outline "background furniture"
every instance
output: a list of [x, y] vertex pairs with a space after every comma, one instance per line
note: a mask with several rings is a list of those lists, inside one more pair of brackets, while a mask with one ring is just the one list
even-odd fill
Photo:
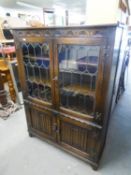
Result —
[[14, 87], [10, 72], [9, 68], [6, 62], [4, 61], [6, 60], [0, 60], [0, 70], [1, 78], [1, 82], [3, 85], [2, 86], [4, 87], [4, 83], [6, 83], [7, 81], [8, 84], [10, 95], [12, 101], [15, 102], [16, 100], [16, 96]]
[[120, 64], [125, 46], [125, 41], [123, 44], [124, 30], [125, 30], [122, 26], [110, 25], [104, 26], [92, 26], [57, 28], [33, 28], [15, 29], [13, 30], [16, 47], [16, 51], [19, 64], [19, 71], [20, 77], [24, 100], [28, 129], [30, 136], [36, 136], [49, 141], [60, 148], [86, 161], [92, 165], [95, 170], [98, 166], [98, 164], [104, 147], [111, 109], [115, 106], [112, 102], [115, 97], [114, 95], [114, 86], [116, 83], [116, 77], [121, 78], [117, 70], [121, 68], [122, 64]]
[[21, 102], [18, 91], [19, 86], [19, 82], [17, 66], [17, 60], [15, 55], [15, 51], [14, 40], [7, 40], [5, 39], [1, 28], [1, 39], [0, 41], [1, 45], [0, 49], [0, 53], [2, 57], [0, 61], [1, 65], [0, 63], [0, 70], [2, 74], [6, 77], [4, 82], [2, 83], [8, 82], [10, 95], [13, 102], [16, 102], [16, 100], [18, 104], [21, 104]]
[[6, 106], [7, 104], [7, 100], [6, 91], [4, 89], [2, 77], [0, 72], [0, 103], [2, 106]]

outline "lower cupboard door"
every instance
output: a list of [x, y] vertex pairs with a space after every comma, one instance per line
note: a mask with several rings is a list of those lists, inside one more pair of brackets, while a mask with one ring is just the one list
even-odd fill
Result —
[[56, 139], [56, 135], [54, 131], [53, 126], [55, 125], [56, 121], [55, 117], [51, 114], [51, 112], [46, 110], [45, 112], [45, 110], [37, 109], [33, 107], [34, 108], [30, 108], [31, 125], [31, 130], [35, 132], [38, 135], [42, 137], [44, 137], [48, 138], [52, 140], [55, 140]]
[[97, 162], [97, 157], [99, 150], [99, 142], [100, 130], [96, 128], [92, 128], [92, 126], [87, 125], [82, 122], [82, 123], [77, 120], [77, 121], [71, 119], [61, 118], [59, 121], [59, 128], [60, 132], [59, 137], [59, 142], [64, 148], [69, 150], [69, 151], [78, 155], [82, 157], [82, 158], [86, 158], [91, 159], [95, 161], [96, 160]]

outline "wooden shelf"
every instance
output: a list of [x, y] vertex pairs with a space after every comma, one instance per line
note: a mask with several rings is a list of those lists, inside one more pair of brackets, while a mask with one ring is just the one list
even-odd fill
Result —
[[36, 78], [32, 77], [29, 77], [28, 80], [32, 82], [32, 83], [41, 84], [45, 86], [47, 86], [51, 88], [51, 81], [49, 80], [45, 80], [44, 78], [41, 82], [40, 79], [35, 77]]
[[77, 64], [79, 65], [77, 66], [82, 65], [89, 66], [96, 67], [99, 65], [96, 63], [86, 62], [88, 63], [84, 62], [78, 62]]
[[[73, 107], [72, 106], [67, 108], [67, 106], [62, 106], [65, 109], [68, 110], [69, 112], [77, 112], [77, 114], [79, 113], [81, 115], [81, 114], [85, 114], [85, 115], [92, 115], [93, 114], [93, 110], [87, 110], [83, 108], [80, 108], [79, 106]], [[70, 111], [69, 110], [70, 110]]]
[[33, 60], [41, 60], [50, 61], [50, 58], [48, 57], [42, 57], [38, 56], [40, 57], [29, 55], [25, 55], [22, 57], [27, 58], [29, 58]]
[[90, 90], [87, 86], [73, 85], [68, 85], [70, 86], [66, 86], [62, 88], [63, 90], [73, 92], [77, 94], [81, 94], [86, 96], [86, 95], [90, 96], [95, 97], [95, 90]]
[[86, 72], [88, 73], [86, 73], [81, 71], [73, 70], [62, 69], [58, 72], [63, 73], [70, 73], [71, 75], [71, 73], [75, 74], [84, 75], [89, 75], [93, 74], [93, 76], [97, 76], [93, 73]]

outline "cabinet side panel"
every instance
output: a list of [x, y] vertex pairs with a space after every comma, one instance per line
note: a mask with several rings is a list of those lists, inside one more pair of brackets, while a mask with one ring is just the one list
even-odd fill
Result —
[[[114, 109], [116, 104], [116, 100], [118, 88], [120, 77], [122, 68], [125, 55], [126, 51], [125, 53], [125, 50], [127, 46], [127, 29], [123, 29], [123, 33], [122, 34], [122, 29], [117, 29], [117, 33], [116, 33], [121, 41], [117, 42], [116, 40], [116, 45], [117, 47], [115, 47], [114, 52], [115, 52], [118, 46], [119, 52], [117, 66], [116, 75], [115, 77], [114, 88], [112, 102], [111, 112], [113, 112]], [[117, 40], [117, 35], [116, 38]]]
[[104, 83], [104, 87], [106, 90], [105, 102], [104, 115], [103, 125], [103, 129], [101, 137], [100, 152], [99, 150], [100, 157], [103, 150], [106, 138], [109, 122], [110, 117], [111, 113], [111, 108], [113, 96], [114, 90], [114, 85], [116, 74], [117, 67], [120, 49], [121, 40], [122, 32], [122, 28], [118, 28], [120, 27], [116, 28], [113, 28], [111, 34], [110, 32], [110, 37], [108, 39], [109, 50], [107, 51], [108, 57], [107, 57], [105, 65], [106, 65], [105, 74], [104, 74], [106, 78], [105, 79]]

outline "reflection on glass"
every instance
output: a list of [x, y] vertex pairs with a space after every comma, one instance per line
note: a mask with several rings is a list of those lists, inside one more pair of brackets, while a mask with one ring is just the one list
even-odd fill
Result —
[[58, 49], [59, 69], [59, 76], [60, 96], [60, 103], [63, 107], [76, 111], [86, 114], [90, 114], [93, 113], [95, 102], [95, 94], [96, 82], [98, 67], [99, 56], [100, 48], [99, 46], [95, 46], [77, 45], [66, 45], [62, 44], [64, 45], [58, 45]]
[[49, 55], [49, 47], [48, 43], [23, 43], [22, 47], [23, 53], [24, 67], [25, 65], [26, 78], [28, 90], [28, 92], [30, 96], [38, 98], [45, 101], [51, 102], [51, 87], [50, 78]]

